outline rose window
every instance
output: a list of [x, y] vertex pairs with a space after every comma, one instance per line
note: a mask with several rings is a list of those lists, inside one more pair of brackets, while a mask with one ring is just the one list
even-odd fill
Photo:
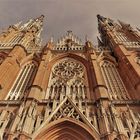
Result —
[[54, 67], [53, 72], [54, 74], [61, 77], [65, 79], [69, 79], [75, 76], [78, 76], [83, 75], [83, 66], [80, 64], [71, 60], [64, 60], [64, 61], [59, 63]]

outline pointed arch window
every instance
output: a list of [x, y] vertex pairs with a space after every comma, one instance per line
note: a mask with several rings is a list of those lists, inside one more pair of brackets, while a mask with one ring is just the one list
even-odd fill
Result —
[[18, 75], [11, 88], [7, 96], [6, 95], [6, 100], [18, 100], [22, 98], [23, 97], [27, 87], [30, 83], [33, 75], [34, 74], [36, 69], [36, 65], [33, 63], [27, 63], [29, 64], [25, 64], [21, 69], [18, 74]]
[[138, 41], [130, 39], [125, 33], [121, 32], [114, 32], [114, 34], [118, 42], [122, 43], [126, 46], [125, 47], [129, 49], [140, 48], [140, 45]]
[[108, 61], [104, 61], [101, 65], [101, 69], [106, 85], [107, 85], [110, 98], [113, 99], [119, 100], [126, 99], [126, 100], [129, 99], [129, 96], [121, 78], [118, 72], [116, 67], [113, 63]]
[[66, 58], [57, 63], [53, 66], [52, 71], [49, 82], [47, 92], [46, 90], [46, 94], [45, 99], [58, 99], [63, 100], [65, 96], [68, 96], [74, 100], [79, 98], [80, 99], [85, 99], [87, 95], [86, 96], [87, 84], [85, 78], [85, 67], [80, 63], [74, 60], [69, 58]]

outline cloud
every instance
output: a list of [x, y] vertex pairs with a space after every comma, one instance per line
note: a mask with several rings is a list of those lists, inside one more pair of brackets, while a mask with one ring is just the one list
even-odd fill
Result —
[[133, 1], [129, 0], [0, 0], [0, 31], [2, 27], [3, 28], [6, 28], [7, 26], [15, 23], [22, 20], [22, 21], [26, 22], [28, 19], [37, 17], [44, 13], [45, 16], [43, 38], [44, 42], [48, 42], [46, 41], [52, 36], [53, 36], [57, 39], [66, 33], [67, 30], [71, 30], [77, 35], [81, 38], [84, 39], [85, 35], [88, 35], [89, 39], [93, 42], [96, 42], [97, 30], [97, 22], [96, 15], [99, 14], [112, 18], [116, 20], [119, 19], [134, 25], [139, 26], [139, 22], [138, 18], [139, 18], [138, 12], [139, 14], [139, 9], [140, 1], [138, 0]]

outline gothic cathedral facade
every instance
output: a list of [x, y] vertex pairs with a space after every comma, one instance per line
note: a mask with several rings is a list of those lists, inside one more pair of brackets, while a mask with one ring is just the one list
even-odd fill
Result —
[[87, 38], [84, 43], [70, 31], [56, 42], [51, 38], [44, 47], [41, 44], [41, 34], [44, 16], [43, 15], [38, 18], [29, 20], [27, 23], [23, 24], [21, 22], [11, 26], [4, 32], [0, 33], [0, 139], [3, 140], [140, 140], [140, 30], [132, 28], [130, 25], [120, 21], [117, 23], [112, 20], [97, 14], [98, 28], [100, 35], [97, 46], [93, 45]]

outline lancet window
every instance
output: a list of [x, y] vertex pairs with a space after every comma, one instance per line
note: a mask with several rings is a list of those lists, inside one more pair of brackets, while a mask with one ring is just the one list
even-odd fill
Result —
[[124, 33], [118, 32], [114, 34], [117, 36], [115, 36], [119, 42], [129, 42], [129, 40]]
[[116, 32], [118, 33], [114, 33], [115, 37], [115, 39], [119, 42], [124, 44], [126, 48], [131, 49], [136, 48], [140, 48], [140, 43], [137, 41], [130, 40], [125, 34], [121, 32]]
[[21, 68], [21, 69], [16, 79], [9, 92], [6, 98], [6, 100], [18, 100], [22, 98], [23, 97], [28, 84], [29, 84], [31, 79], [32, 79], [32, 76], [36, 69], [36, 65], [33, 63], [29, 63], [25, 65]]
[[112, 100], [114, 99], [119, 100], [125, 99], [125, 100], [129, 99], [129, 96], [125, 87], [117, 70], [115, 65], [113, 63], [106, 61], [104, 61], [101, 65], [101, 70], [106, 84], [108, 89], [109, 95]]

